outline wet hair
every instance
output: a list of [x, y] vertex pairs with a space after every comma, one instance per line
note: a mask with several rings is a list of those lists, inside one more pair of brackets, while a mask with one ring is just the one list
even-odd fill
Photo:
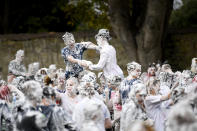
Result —
[[168, 64], [163, 64], [162, 66], [163, 70], [164, 68], [165, 70], [170, 68], [171, 70], [171, 66]]
[[129, 71], [133, 71], [137, 69], [141, 69], [141, 65], [138, 63], [134, 61], [133, 61], [127, 64], [127, 69], [128, 73]]
[[114, 86], [119, 86], [122, 80], [123, 79], [119, 76], [110, 76], [106, 78], [107, 82]]
[[154, 63], [149, 63], [149, 67], [153, 67], [156, 68], [156, 64]]
[[77, 78], [75, 77], [70, 77], [66, 82], [69, 80], [73, 81], [75, 85], [78, 85], [79, 83]]
[[49, 76], [45, 76], [44, 81], [45, 85], [47, 85], [47, 86], [51, 84], [53, 84], [53, 82]]
[[66, 32], [62, 37], [62, 39], [66, 41], [67, 42], [71, 40], [72, 39], [74, 39], [74, 37], [72, 33]]
[[44, 87], [43, 90], [43, 96], [49, 98], [53, 98], [51, 97], [55, 98], [56, 96], [55, 90], [51, 87]]
[[47, 72], [43, 69], [41, 69], [40, 73], [46, 75], [47, 75]]
[[16, 125], [17, 129], [21, 130], [22, 131], [41, 131], [41, 128], [38, 127], [35, 122], [36, 118], [36, 116], [26, 116], [20, 121], [22, 122], [17, 122]]
[[42, 128], [45, 127], [46, 127], [48, 121], [46, 120], [48, 120], [46, 116], [45, 118], [45, 115], [38, 111], [30, 110], [25, 110], [22, 112], [18, 113], [18, 115], [16, 121], [16, 127], [17, 131], [19, 130], [20, 131], [42, 131]]
[[22, 87], [22, 91], [27, 98], [31, 100], [32, 100], [36, 99], [35, 95], [35, 91], [40, 90], [38, 89], [42, 90], [40, 83], [36, 81], [32, 80], [25, 82]]

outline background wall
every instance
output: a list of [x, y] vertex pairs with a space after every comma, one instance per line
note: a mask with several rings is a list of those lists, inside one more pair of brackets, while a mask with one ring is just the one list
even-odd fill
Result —
[[[17, 50], [21, 49], [25, 50], [25, 59], [24, 63], [26, 67], [33, 62], [40, 62], [40, 67], [47, 67], [51, 64], [55, 64], [59, 68], [65, 68], [65, 64], [61, 55], [61, 49], [65, 46], [61, 37], [64, 33], [46, 33], [44, 34], [35, 34], [37, 35], [32, 34], [4, 35], [0, 35], [0, 68], [2, 69], [3, 77], [6, 80], [8, 69], [8, 65], [11, 60], [15, 59], [15, 54]], [[163, 46], [163, 61], [166, 60], [171, 64], [173, 69], [176, 70], [190, 69], [191, 61], [192, 57], [197, 57], [197, 33], [193, 32], [188, 32], [184, 33], [172, 33], [167, 36], [166, 42]], [[123, 70], [126, 76], [126, 64], [132, 61], [127, 56], [124, 51], [126, 47], [118, 41], [112, 33], [113, 39], [109, 42], [116, 48], [117, 54], [118, 63]], [[95, 36], [96, 32], [73, 32], [77, 42], [84, 41], [91, 41], [95, 44], [94, 34]], [[92, 50], [87, 50], [84, 54], [84, 59], [89, 60], [94, 62], [92, 63], [97, 63], [99, 59], [99, 55], [96, 51]]]

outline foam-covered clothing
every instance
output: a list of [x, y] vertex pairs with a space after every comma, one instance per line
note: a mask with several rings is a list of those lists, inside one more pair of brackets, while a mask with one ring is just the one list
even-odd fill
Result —
[[67, 95], [67, 93], [60, 93], [61, 101], [61, 105], [65, 111], [69, 114], [69, 117], [72, 118], [72, 115], [75, 108], [78, 102], [79, 103], [81, 99], [79, 96], [77, 96], [74, 98], [72, 98]]
[[75, 43], [74, 47], [72, 48], [74, 49], [70, 49], [69, 46], [64, 47], [61, 51], [62, 56], [66, 65], [66, 70], [65, 75], [66, 79], [70, 78], [71, 77], [78, 77], [79, 74], [82, 70], [83, 72], [83, 67], [75, 63], [75, 64], [70, 62], [69, 60], [68, 62], [68, 56], [72, 56], [75, 60], [76, 59], [82, 60], [82, 57], [85, 50], [87, 49], [88, 45], [89, 44], [85, 44]]
[[102, 115], [97, 117], [102, 117], [99, 119], [100, 120], [96, 122], [96, 125], [99, 129], [99, 131], [105, 131], [105, 119], [110, 119], [110, 115], [109, 111], [107, 107], [103, 102], [104, 101], [102, 101], [95, 97], [93, 97], [90, 99], [87, 97], [85, 97], [84, 99], [77, 104], [73, 113], [73, 121], [76, 122], [77, 125], [79, 129], [84, 125], [82, 124], [86, 121], [90, 121], [85, 119], [87, 118], [86, 117], [84, 111], [85, 107], [88, 106], [89, 102], [92, 100], [96, 102], [96, 103], [101, 105], [102, 113]]
[[125, 78], [121, 83], [120, 87], [120, 91], [122, 104], [124, 104], [128, 101], [129, 97], [129, 93], [131, 90], [131, 89], [133, 86], [134, 85], [138, 83], [142, 83], [139, 79], [135, 79], [127, 80], [127, 78]]
[[105, 45], [101, 47], [100, 54], [100, 58], [98, 64], [94, 64], [89, 66], [90, 70], [103, 70], [104, 75], [105, 77], [114, 76], [118, 76], [123, 77], [123, 72], [119, 66], [117, 65], [116, 52], [115, 48], [113, 46], [109, 45]]
[[167, 116], [167, 112], [164, 108], [164, 104], [166, 108], [169, 106], [169, 102], [165, 101], [162, 101], [161, 98], [163, 96], [159, 95], [154, 96], [150, 95], [152, 96], [147, 96], [145, 100], [145, 106], [148, 117], [154, 121], [154, 126], [156, 131], [164, 131], [165, 127], [165, 121]]
[[17, 62], [16, 58], [15, 60], [10, 61], [9, 65], [8, 66], [8, 73], [15, 76], [25, 76], [26, 70], [26, 69], [23, 63]]
[[125, 103], [122, 108], [120, 123], [120, 131], [124, 131], [128, 129], [132, 123], [138, 120], [143, 121], [147, 120], [148, 118], [148, 116], [146, 114], [139, 105], [140, 104], [138, 104], [132, 99], [130, 99], [129, 102]]

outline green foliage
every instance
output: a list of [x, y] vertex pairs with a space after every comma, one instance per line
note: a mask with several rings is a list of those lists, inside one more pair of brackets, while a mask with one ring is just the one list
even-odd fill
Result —
[[179, 9], [172, 12], [170, 23], [170, 27], [177, 28], [193, 27], [197, 27], [197, 0], [184, 0], [183, 3], [184, 3], [183, 7], [182, 7]]
[[90, 0], [92, 1], [86, 0], [80, 0], [78, 1], [72, 1], [63, 8], [65, 14], [65, 18], [68, 19], [67, 24], [72, 26], [77, 25], [76, 28], [76, 30], [97, 30], [101, 28], [110, 28], [109, 20], [107, 15], [108, 9], [107, 0], [99, 1], [101, 0]]
[[[110, 28], [108, 19], [107, 14], [108, 9], [107, 0], [75, 0], [74, 4], [72, 4], [71, 0], [31, 0], [27, 1], [27, 0], [14, 1], [6, 2], [7, 0], [0, 1], [0, 5], [7, 5], [4, 7], [0, 8], [0, 18], [2, 19], [0, 22], [0, 34], [9, 33], [26, 33], [49, 32], [60, 32], [78, 30], [96, 30], [100, 28]], [[96, 12], [99, 10], [101, 12]]]

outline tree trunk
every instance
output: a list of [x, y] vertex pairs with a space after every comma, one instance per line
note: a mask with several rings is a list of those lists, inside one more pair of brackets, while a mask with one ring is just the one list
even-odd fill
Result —
[[129, 1], [130, 0], [109, 0], [109, 11], [110, 19], [113, 30], [118, 37], [124, 45], [125, 49], [127, 52], [129, 56], [132, 60], [137, 61], [137, 46], [136, 44], [132, 33], [133, 33], [131, 29], [132, 29], [131, 20], [130, 9], [128, 5]]
[[167, 28], [168, 22], [172, 9], [173, 4], [173, 0], [132, 0], [132, 7], [130, 7], [131, 3], [129, 5], [129, 0], [109, 0], [109, 5], [110, 19], [113, 30], [115, 33], [125, 46], [129, 55], [130, 55], [131, 61], [136, 61], [142, 64], [143, 69], [147, 68], [149, 63], [156, 62], [161, 59], [162, 55], [162, 50], [161, 45], [165, 37], [165, 33]]

